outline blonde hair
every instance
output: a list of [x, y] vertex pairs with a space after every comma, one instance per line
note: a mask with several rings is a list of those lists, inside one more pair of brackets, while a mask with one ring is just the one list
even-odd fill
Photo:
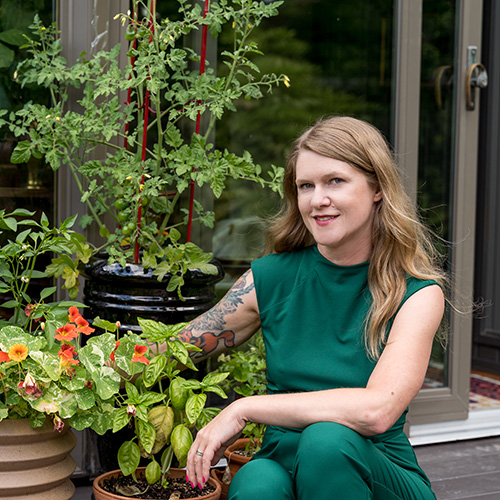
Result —
[[382, 193], [382, 198], [376, 205], [372, 233], [372, 247], [368, 275], [368, 282], [373, 301], [366, 320], [365, 341], [367, 352], [374, 359], [378, 359], [387, 335], [388, 324], [397, 311], [406, 291], [406, 275], [424, 280], [434, 280], [445, 289], [447, 282], [446, 277], [439, 264], [440, 257], [434, 247], [429, 230], [422, 224], [410, 199], [404, 189], [391, 151], [385, 139], [377, 128], [363, 121], [349, 117], [333, 117], [318, 122], [295, 141], [289, 156], [284, 177], [284, 187], [285, 203], [280, 213], [270, 224], [267, 235], [269, 252], [281, 253], [313, 245], [314, 241], [302, 220], [298, 207], [295, 179], [297, 158], [301, 151], [306, 150], [344, 162], [365, 174], [370, 185]]

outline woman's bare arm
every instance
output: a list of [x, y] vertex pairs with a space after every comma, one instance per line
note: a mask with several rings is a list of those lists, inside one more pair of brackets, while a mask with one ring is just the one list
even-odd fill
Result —
[[[241, 344], [250, 338], [260, 327], [260, 321], [252, 272], [249, 270], [240, 277], [223, 298], [212, 308], [195, 319], [179, 334], [179, 338], [183, 341], [199, 347], [201, 351], [195, 352], [191, 351], [192, 360], [197, 362], [207, 357], [215, 355]], [[160, 353], [164, 350], [160, 347]]]

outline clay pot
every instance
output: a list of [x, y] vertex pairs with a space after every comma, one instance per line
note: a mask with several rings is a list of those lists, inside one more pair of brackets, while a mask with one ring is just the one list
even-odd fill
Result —
[[211, 477], [213, 478], [220, 483], [221, 487], [221, 493], [220, 500], [226, 500], [229, 488], [229, 484], [227, 484], [223, 481], [223, 477], [225, 472], [223, 470], [213, 469], [211, 471]]
[[52, 422], [46, 422], [41, 428], [33, 429], [30, 425], [28, 419], [7, 419], [0, 422], [0, 498], [23, 500], [67, 500], [72, 499], [75, 489], [70, 479], [77, 465], [70, 454], [76, 444], [76, 438], [67, 425], [61, 433], [53, 430]]
[[[106, 491], [100, 486], [104, 480], [116, 477], [123, 473], [119, 470], [108, 472], [101, 475], [96, 478], [93, 483], [93, 491], [95, 500], [126, 500], [131, 498], [129, 497], [113, 494]], [[213, 478], [211, 476], [207, 482], [212, 486], [216, 488], [214, 492], [207, 495], [196, 497], [190, 500], [219, 500], [221, 493], [221, 484]], [[186, 472], [182, 469], [170, 468], [170, 476], [173, 478], [185, 478]], [[138, 468], [136, 472], [137, 479], [144, 478], [145, 468]]]
[[225, 450], [224, 455], [226, 459], [231, 472], [231, 477], [233, 478], [240, 468], [244, 465], [250, 461], [251, 457], [235, 453], [236, 450], [240, 450], [245, 449], [246, 445], [250, 440], [250, 438], [241, 438], [237, 440]]

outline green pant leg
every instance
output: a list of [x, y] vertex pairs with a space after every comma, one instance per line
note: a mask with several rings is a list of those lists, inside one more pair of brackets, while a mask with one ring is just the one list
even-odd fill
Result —
[[294, 487], [290, 473], [278, 463], [272, 460], [266, 459], [255, 459], [244, 465], [237, 473], [231, 482], [227, 498], [227, 500], [295, 500]]
[[435, 500], [435, 496], [430, 487], [420, 475], [412, 470], [407, 470], [394, 462], [383, 449], [383, 445], [378, 445], [348, 428], [339, 424], [323, 422], [308, 427], [302, 432], [296, 454], [293, 474], [296, 487], [297, 500], [337, 500]]

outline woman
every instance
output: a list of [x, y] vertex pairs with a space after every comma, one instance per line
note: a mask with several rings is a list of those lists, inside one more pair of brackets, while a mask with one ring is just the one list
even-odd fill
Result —
[[431, 244], [403, 189], [388, 145], [378, 130], [364, 122], [343, 116], [318, 122], [295, 142], [287, 165], [284, 182], [287, 205], [270, 229], [272, 253], [256, 261], [216, 307], [193, 322], [183, 334], [183, 339], [203, 347], [202, 358], [245, 341], [262, 326], [267, 356], [268, 395], [239, 399], [226, 408], [198, 434], [188, 455], [187, 480], [194, 486], [203, 484], [227, 445], [234, 441], [248, 420], [268, 425], [261, 451], [233, 479], [229, 493], [230, 500], [302, 499], [435, 499], [428, 479], [419, 467], [403, 429], [407, 407], [422, 386], [434, 337], [444, 315], [443, 274], [435, 265]]

